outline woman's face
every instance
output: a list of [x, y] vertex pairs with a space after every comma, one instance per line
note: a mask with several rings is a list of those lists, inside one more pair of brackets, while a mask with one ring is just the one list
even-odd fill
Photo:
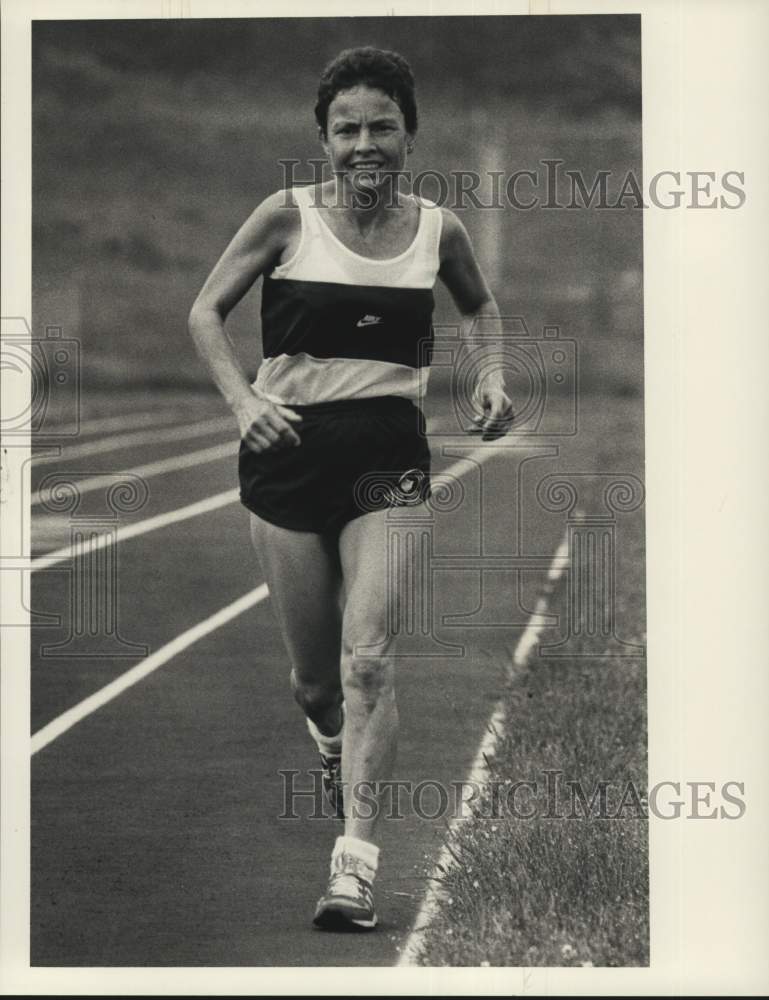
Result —
[[382, 91], [360, 84], [350, 89], [338, 92], [329, 106], [326, 135], [323, 145], [335, 175], [355, 190], [368, 190], [381, 187], [396, 172], [402, 171], [406, 160], [407, 144], [413, 139], [406, 131], [404, 117], [397, 103]]

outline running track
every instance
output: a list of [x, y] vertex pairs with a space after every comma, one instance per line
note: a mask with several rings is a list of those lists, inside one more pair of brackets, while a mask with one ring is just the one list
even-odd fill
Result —
[[[119, 530], [128, 534], [109, 550], [117, 560], [119, 633], [129, 645], [126, 657], [43, 656], [40, 649], [67, 640], [73, 599], [68, 516], [33, 508], [33, 556], [55, 555], [34, 572], [32, 594], [34, 614], [60, 616], [63, 623], [33, 629], [32, 696], [33, 767], [31, 964], [39, 966], [368, 966], [396, 964], [423, 896], [432, 862], [440, 849], [444, 822], [421, 819], [406, 805], [404, 818], [385, 821], [381, 832], [382, 862], [376, 886], [380, 929], [371, 935], [329, 935], [310, 928], [314, 903], [325, 885], [330, 848], [341, 827], [333, 820], [307, 818], [308, 804], [296, 804], [300, 819], [283, 819], [283, 780], [278, 771], [294, 769], [303, 788], [317, 764], [315, 752], [287, 685], [288, 665], [263, 587], [252, 597], [252, 606], [167, 658], [162, 665], [58, 734], [57, 720], [130, 670], [157, 651], [264, 583], [248, 539], [246, 511], [226, 494], [236, 488], [237, 429], [215, 396], [178, 398], [155, 419], [139, 406], [89, 422], [77, 440], [32, 467], [33, 492], [51, 475], [78, 473], [85, 511], [100, 514], [106, 475], [138, 468], [150, 492], [142, 509], [120, 516]], [[490, 627], [437, 632], [445, 641], [465, 643], [465, 656], [403, 662], [397, 679], [401, 724], [397, 777], [451, 783], [466, 777], [502, 687], [505, 649], [513, 647], [517, 629]], [[436, 523], [436, 549], [453, 553], [478, 552], [478, 511], [484, 509], [486, 551], [510, 551], [510, 454], [498, 448], [484, 459], [484, 505], [479, 498], [477, 467], [463, 462], [464, 505]], [[436, 582], [436, 617], [474, 609], [480, 592], [474, 573], [446, 572]], [[489, 622], [504, 621], [512, 594], [510, 575], [498, 574], [484, 597]], [[439, 399], [428, 413], [431, 428], [447, 427], [450, 407]], [[433, 452], [436, 471], [455, 465], [458, 455], [441, 455], [442, 438], [434, 438]], [[543, 529], [536, 551], [552, 554], [558, 534]], [[541, 571], [523, 581], [531, 608]]]

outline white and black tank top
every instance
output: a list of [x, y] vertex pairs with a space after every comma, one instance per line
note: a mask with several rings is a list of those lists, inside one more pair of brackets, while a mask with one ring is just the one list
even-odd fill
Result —
[[420, 210], [417, 234], [411, 245], [397, 257], [381, 260], [367, 258], [350, 250], [333, 234], [314, 203], [313, 188], [293, 188], [292, 193], [301, 215], [301, 240], [293, 257], [264, 276], [261, 313], [264, 360], [258, 371], [255, 386], [273, 401], [288, 404], [307, 404], [344, 399], [396, 395], [416, 401], [425, 391], [432, 344], [433, 289], [440, 264], [439, 252], [442, 218], [440, 207], [425, 199], [416, 199]]

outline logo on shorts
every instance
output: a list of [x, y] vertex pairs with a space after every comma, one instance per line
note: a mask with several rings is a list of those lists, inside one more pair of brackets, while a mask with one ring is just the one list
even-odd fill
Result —
[[424, 471], [415, 468], [406, 471], [401, 476], [396, 487], [396, 492], [402, 501], [410, 501], [415, 502], [421, 498], [421, 486], [425, 476]]
[[360, 328], [380, 324], [382, 321], [382, 317], [369, 314], [367, 314], [357, 322], [356, 326]]

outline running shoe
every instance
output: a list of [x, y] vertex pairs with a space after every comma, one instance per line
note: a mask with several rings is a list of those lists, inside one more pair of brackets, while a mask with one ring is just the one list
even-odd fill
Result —
[[341, 765], [341, 755], [329, 755], [320, 753], [320, 758], [322, 770], [322, 781], [325, 797], [334, 812], [334, 817], [338, 819], [344, 819], [343, 787]]
[[315, 926], [325, 930], [340, 931], [371, 930], [376, 927], [377, 919], [374, 909], [371, 878], [372, 871], [364, 862], [349, 854], [341, 853], [332, 858], [332, 870], [327, 889], [317, 904], [313, 922]]

